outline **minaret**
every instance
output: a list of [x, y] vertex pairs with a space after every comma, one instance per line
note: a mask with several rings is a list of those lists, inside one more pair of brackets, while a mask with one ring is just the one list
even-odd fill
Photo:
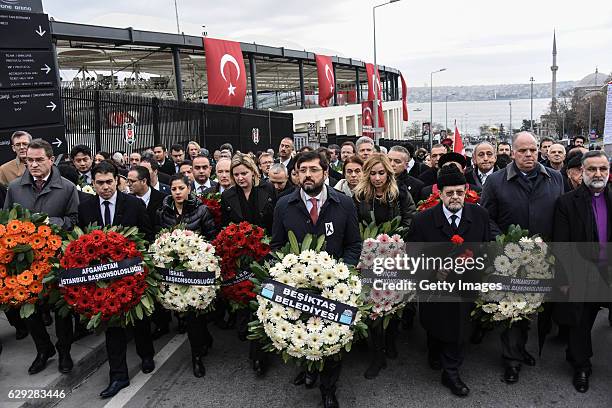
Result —
[[553, 59], [553, 63], [551, 67], [552, 75], [552, 112], [556, 112], [557, 105], [556, 84], [556, 73], [558, 69], [556, 59], [557, 55], [556, 42], [556, 33], [554, 30], [553, 37], [553, 49], [552, 53]]

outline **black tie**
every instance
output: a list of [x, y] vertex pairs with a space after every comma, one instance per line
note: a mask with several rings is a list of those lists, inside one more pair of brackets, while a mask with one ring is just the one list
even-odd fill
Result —
[[451, 218], [451, 226], [454, 232], [457, 232], [458, 228], [457, 222], [458, 216], [453, 214], [450, 218]]
[[104, 207], [105, 205], [104, 216], [104, 225], [107, 226], [111, 225], [111, 219], [110, 206], [110, 202], [108, 201], [103, 201]]

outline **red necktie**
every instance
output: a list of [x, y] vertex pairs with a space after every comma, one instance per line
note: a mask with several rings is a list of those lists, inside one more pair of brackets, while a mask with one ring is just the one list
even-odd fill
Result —
[[318, 213], [317, 202], [318, 202], [317, 198], [310, 198], [309, 200], [312, 204], [312, 206], [310, 210], [310, 216], [313, 223], [313, 225], [317, 223], [318, 217]]

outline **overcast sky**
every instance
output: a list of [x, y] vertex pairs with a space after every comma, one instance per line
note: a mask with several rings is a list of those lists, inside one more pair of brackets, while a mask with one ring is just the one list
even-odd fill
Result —
[[[410, 86], [422, 86], [429, 83], [430, 72], [444, 67], [447, 71], [434, 75], [434, 85], [462, 85], [516, 83], [528, 83], [530, 75], [538, 82], [549, 82], [553, 29], [557, 31], [558, 67], [557, 81], [577, 80], [598, 69], [609, 74], [612, 70], [612, 1], [597, 0], [565, 1], [518, 0], [498, 1], [403, 0], [377, 9], [377, 63], [400, 69]], [[200, 35], [204, 24], [210, 37], [271, 45], [350, 57], [369, 62], [373, 62], [372, 6], [384, 2], [367, 0], [177, 0], [181, 29], [185, 34]], [[57, 20], [165, 32], [177, 32], [173, 0], [90, 1], [76, 0], [43, 0], [45, 11]]]

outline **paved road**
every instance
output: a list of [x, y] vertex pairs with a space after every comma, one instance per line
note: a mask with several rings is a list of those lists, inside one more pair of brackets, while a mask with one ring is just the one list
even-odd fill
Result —
[[[571, 369], [564, 359], [564, 346], [552, 338], [547, 342], [542, 356], [535, 367], [523, 367], [519, 384], [509, 385], [501, 382], [499, 337], [497, 332], [489, 333], [482, 344], [477, 346], [470, 345], [462, 372], [463, 379], [471, 389], [470, 397], [463, 399], [457, 398], [439, 384], [439, 374], [427, 367], [424, 332], [418, 327], [401, 333], [398, 344], [401, 355], [387, 366], [375, 380], [364, 380], [363, 373], [367, 366], [367, 353], [356, 349], [345, 359], [338, 394], [341, 406], [348, 407], [512, 407], [612, 407], [612, 330], [607, 323], [607, 310], [601, 312], [593, 332], [594, 352], [591, 388], [587, 394], [577, 394], [571, 384]], [[188, 343], [184, 335], [168, 335], [156, 344], [156, 350], [169, 356], [163, 364], [159, 364], [164, 356], [156, 356], [159, 368], [151, 375], [146, 376], [138, 372], [138, 360], [131, 344], [129, 360], [131, 364], [132, 386], [124, 390], [111, 401], [97, 399], [98, 392], [107, 384], [108, 369], [106, 364], [88, 378], [67, 398], [58, 404], [57, 408], [116, 408], [246, 407], [286, 408], [291, 407], [319, 407], [321, 403], [318, 389], [307, 390], [302, 387], [295, 387], [291, 382], [297, 371], [295, 367], [284, 365], [280, 359], [274, 358], [265, 379], [254, 379], [247, 358], [247, 344], [239, 342], [233, 330], [222, 331], [213, 326], [211, 330], [216, 341], [206, 361], [207, 375], [202, 379], [193, 378]], [[535, 355], [537, 349], [535, 329], [531, 330], [529, 349]]]

